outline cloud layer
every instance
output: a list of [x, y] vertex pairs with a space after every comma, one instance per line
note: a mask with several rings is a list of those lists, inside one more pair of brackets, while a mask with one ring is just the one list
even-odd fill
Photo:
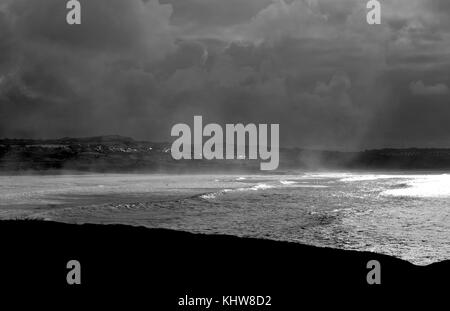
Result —
[[66, 6], [58, 0], [0, 0], [0, 137], [50, 137], [119, 134], [152, 140], [168, 140], [171, 126], [179, 122], [191, 122], [194, 114], [204, 115], [205, 122], [223, 122], [280, 123], [281, 144], [288, 146], [337, 149], [355, 149], [391, 146], [448, 146], [450, 111], [448, 86], [450, 82], [450, 5], [444, 0], [387, 0], [382, 3], [382, 26], [367, 26], [365, 2], [356, 0], [159, 0], [82, 0], [83, 22], [81, 26], [70, 26], [65, 23]]
[[443, 95], [448, 94], [449, 90], [448, 86], [444, 84], [440, 83], [439, 84], [426, 86], [422, 81], [415, 81], [417, 82], [412, 82], [410, 85], [411, 92], [415, 95]]

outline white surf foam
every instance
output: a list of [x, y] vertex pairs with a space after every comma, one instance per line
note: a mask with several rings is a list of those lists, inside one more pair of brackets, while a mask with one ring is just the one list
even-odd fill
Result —
[[450, 175], [445, 174], [443, 175], [423, 175], [419, 177], [416, 177], [406, 182], [407, 187], [405, 188], [390, 189], [383, 192], [382, 195], [397, 196], [420, 197], [450, 197]]
[[295, 184], [298, 182], [287, 180], [281, 180], [280, 183], [284, 185], [290, 185]]
[[200, 196], [200, 198], [208, 200], [215, 199], [219, 196], [220, 196], [226, 193], [233, 192], [253, 191], [264, 190], [274, 188], [274, 186], [269, 184], [261, 183], [250, 187], [246, 187], [230, 189], [224, 189], [216, 192], [205, 194]]

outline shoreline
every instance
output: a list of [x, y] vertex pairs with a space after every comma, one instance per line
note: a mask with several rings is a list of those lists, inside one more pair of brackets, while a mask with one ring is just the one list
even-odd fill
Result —
[[[169, 306], [179, 297], [192, 293], [200, 295], [247, 295], [251, 293], [258, 295], [272, 295], [279, 305], [291, 306], [296, 304], [295, 294], [301, 292], [305, 299], [313, 299], [318, 292], [334, 295], [350, 291], [364, 295], [398, 293], [399, 289], [406, 292], [417, 290], [424, 293], [445, 288], [450, 272], [450, 260], [423, 266], [417, 266], [404, 260], [381, 254], [316, 247], [296, 243], [218, 235], [197, 234], [177, 231], [120, 225], [69, 224], [36, 220], [0, 220], [0, 235], [2, 239], [1, 274], [0, 283], [9, 285], [7, 291], [17, 289], [35, 291], [61, 290], [66, 293], [74, 293], [74, 286], [86, 292], [106, 291], [149, 295], [161, 305]], [[82, 285], [68, 285], [66, 281], [67, 261], [78, 260], [82, 268]], [[366, 266], [372, 259], [381, 263], [381, 285], [368, 285], [366, 279], [369, 270]], [[37, 283], [28, 280], [42, 280]]]

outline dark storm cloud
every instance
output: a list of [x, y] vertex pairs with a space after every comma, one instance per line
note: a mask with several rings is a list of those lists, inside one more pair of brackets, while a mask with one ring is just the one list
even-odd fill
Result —
[[194, 114], [204, 115], [205, 122], [225, 122], [280, 123], [282, 144], [321, 148], [355, 149], [369, 147], [417, 145], [444, 145], [448, 141], [450, 66], [450, 7], [446, 1], [407, 0], [383, 1], [383, 20], [380, 26], [367, 26], [365, 2], [356, 0], [273, 0], [163, 0], [98, 0], [82, 1], [83, 9], [82, 26], [68, 26], [65, 22], [65, 5], [59, 0], [2, 0], [0, 7], [0, 136], [47, 137], [96, 135], [114, 133], [152, 140], [166, 140], [174, 123], [191, 122]]
[[410, 88], [411, 92], [415, 95], [443, 95], [448, 93], [449, 91], [448, 86], [442, 83], [441, 83], [434, 85], [428, 85], [430, 86], [425, 85], [422, 81], [417, 81], [410, 84]]
[[144, 3], [140, 0], [132, 0], [128, 1], [116, 0], [107, 1], [103, 0], [83, 1], [83, 23], [75, 27], [70, 26], [66, 23], [65, 16], [67, 12], [64, 3], [58, 0], [46, 0], [38, 2], [27, 0], [10, 1], [8, 11], [14, 20], [14, 32], [22, 38], [79, 50], [90, 49], [100, 52], [120, 52], [124, 53], [139, 49], [152, 48], [154, 53], [161, 49], [165, 50], [169, 40], [169, 21], [172, 11], [171, 7], [160, 5], [154, 1]]
[[152, 130], [152, 122], [145, 117], [158, 109], [157, 92], [153, 86], [155, 82], [152, 73], [143, 71], [142, 64], [162, 60], [167, 53], [175, 49], [174, 39], [171, 33], [170, 19], [172, 8], [167, 5], [161, 5], [155, 1], [145, 3], [139, 0], [124, 1], [118, 0], [100, 0], [83, 2], [83, 24], [79, 27], [70, 27], [65, 22], [65, 7], [61, 1], [54, 0], [36, 1], [18, 0], [9, 2], [3, 11], [11, 31], [8, 38], [11, 43], [6, 47], [13, 50], [14, 59], [9, 62], [9, 68], [1, 73], [2, 80], [1, 97], [2, 113], [0, 117], [5, 136], [29, 136], [36, 137], [47, 136], [90, 135], [96, 133], [121, 133], [129, 135], [145, 135]]
[[173, 5], [174, 13], [172, 16], [172, 20], [176, 23], [183, 25], [188, 24], [206, 26], [228, 26], [246, 22], [249, 20], [261, 10], [271, 4], [272, 0], [229, 0], [225, 1], [221, 0], [162, 0], [159, 2]]

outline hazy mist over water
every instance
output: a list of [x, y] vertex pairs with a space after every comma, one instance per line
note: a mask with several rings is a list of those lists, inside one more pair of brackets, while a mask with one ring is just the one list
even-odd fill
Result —
[[326, 172], [316, 173], [301, 172], [288, 175], [153, 175], [107, 174], [34, 176], [0, 176], [0, 219], [34, 218], [73, 223], [127, 224], [144, 226], [152, 228], [165, 228], [212, 234], [216, 233], [290, 241], [320, 246], [385, 253], [422, 265], [450, 259], [450, 175], [432, 173], [390, 173]]

